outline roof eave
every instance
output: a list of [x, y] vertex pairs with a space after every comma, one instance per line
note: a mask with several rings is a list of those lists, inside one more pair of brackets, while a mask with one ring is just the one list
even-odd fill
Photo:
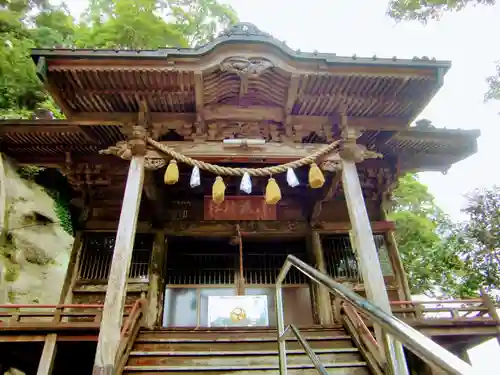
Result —
[[295, 60], [307, 61], [316, 63], [321, 62], [327, 65], [345, 65], [387, 67], [399, 68], [434, 69], [440, 69], [445, 73], [451, 68], [451, 61], [439, 61], [432, 59], [422, 58], [406, 59], [370, 57], [344, 56], [338, 56], [332, 53], [302, 52], [293, 50], [287, 46], [273, 41], [266, 40], [261, 37], [249, 37], [243, 40], [230, 37], [217, 42], [211, 43], [199, 48], [164, 48], [156, 50], [123, 50], [101, 49], [33, 49], [31, 54], [35, 63], [38, 63], [40, 57], [51, 58], [78, 59], [110, 59], [108, 58], [123, 59], [164, 60], [170, 58], [198, 58], [214, 51], [219, 45], [228, 44], [250, 44], [255, 43], [269, 45], [275, 48], [280, 52], [285, 54]]

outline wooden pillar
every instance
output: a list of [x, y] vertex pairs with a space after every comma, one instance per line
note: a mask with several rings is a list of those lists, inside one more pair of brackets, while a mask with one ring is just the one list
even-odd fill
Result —
[[59, 304], [72, 303], [72, 290], [74, 286], [78, 273], [79, 261], [81, 254], [82, 245], [83, 231], [77, 230], [75, 234], [74, 240], [71, 253], [67, 268], [65, 278], [62, 287], [60, 295]]
[[146, 325], [151, 328], [160, 323], [164, 297], [164, 283], [166, 248], [165, 235], [163, 231], [156, 233], [153, 245], [151, 260], [151, 266], [149, 274], [148, 303], [148, 308], [146, 318]]
[[[333, 324], [333, 313], [329, 290], [325, 286], [314, 283], [315, 292], [314, 293], [315, 297], [316, 310], [318, 314], [319, 321], [321, 325], [329, 325]], [[327, 273], [326, 267], [320, 235], [317, 231], [311, 231], [311, 242], [312, 254], [314, 258], [314, 263], [319, 271]]]
[[[391, 263], [396, 280], [398, 284], [398, 295], [401, 300], [405, 300], [409, 301], [412, 298], [407, 275], [398, 249], [397, 242], [395, 236], [394, 230], [390, 229], [390, 230], [384, 233], [384, 238], [388, 253]], [[382, 220], [388, 221], [387, 213], [384, 208], [385, 204], [384, 200], [381, 205], [381, 214]]]
[[123, 317], [123, 312], [126, 295], [127, 278], [130, 266], [143, 187], [145, 156], [136, 154], [132, 157], [128, 173], [113, 255], [107, 288], [95, 359], [93, 371], [93, 375], [115, 375], [115, 361], [120, 341], [120, 334]]
[[398, 284], [398, 290], [402, 288], [402, 296], [399, 297], [405, 299], [403, 300], [411, 301], [411, 290], [409, 286], [407, 275], [404, 268], [398, 249], [397, 244], [393, 230], [388, 230], [390, 231], [384, 233], [384, 237], [387, 248], [391, 262]]
[[365, 290], [368, 298], [385, 311], [390, 312], [391, 310], [381, 267], [376, 246], [373, 235], [356, 167], [354, 161], [342, 160], [342, 179], [345, 196], [352, 229], [352, 236], [353, 244], [358, 254]]
[[[375, 242], [357, 170], [355, 163], [363, 160], [363, 152], [356, 143], [356, 132], [346, 128], [346, 116], [342, 116], [346, 139], [341, 155], [342, 159], [342, 180], [351, 226], [351, 237], [358, 256], [365, 290], [368, 299], [385, 312], [392, 315], [390, 304]], [[391, 361], [394, 361], [397, 368], [403, 374], [408, 372], [402, 345], [398, 343], [391, 344], [378, 325], [375, 325], [376, 338], [382, 349], [387, 345], [391, 348]], [[386, 352], [381, 353], [385, 358]]]
[[50, 375], [52, 372], [55, 357], [56, 353], [56, 348], [57, 334], [48, 334], [45, 340], [43, 349], [39, 364], [37, 371], [37, 375]]
[[484, 288], [481, 288], [480, 293], [481, 291], [481, 298], [483, 299], [483, 303], [488, 309], [488, 310], [490, 317], [494, 319], [497, 323], [496, 328], [497, 334], [496, 336], [498, 344], [500, 345], [500, 315], [497, 310], [496, 306]]

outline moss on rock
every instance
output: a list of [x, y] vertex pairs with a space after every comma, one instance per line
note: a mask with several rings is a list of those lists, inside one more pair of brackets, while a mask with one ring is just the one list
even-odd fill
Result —
[[6, 202], [6, 224], [5, 231], [0, 248], [0, 266], [2, 270], [0, 280], [0, 303], [8, 302], [13, 303], [57, 303], [68, 263], [73, 240], [71, 227], [61, 225], [69, 218], [68, 205], [63, 202], [58, 203], [57, 199], [47, 193], [46, 189], [36, 184], [30, 176], [36, 173], [36, 168], [23, 172], [28, 180], [21, 177], [10, 163], [4, 159]]

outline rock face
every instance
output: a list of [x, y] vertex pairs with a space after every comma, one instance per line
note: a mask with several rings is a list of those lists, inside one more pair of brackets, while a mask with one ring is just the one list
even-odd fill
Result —
[[55, 210], [54, 201], [41, 186], [20, 177], [11, 163], [2, 156], [4, 174], [0, 173], [0, 183], [5, 185], [0, 191], [0, 197], [5, 203], [5, 214], [3, 235], [0, 239], [0, 304], [10, 303], [25, 304], [39, 303], [48, 304], [54, 304], [58, 302], [69, 259], [73, 238], [61, 226]]

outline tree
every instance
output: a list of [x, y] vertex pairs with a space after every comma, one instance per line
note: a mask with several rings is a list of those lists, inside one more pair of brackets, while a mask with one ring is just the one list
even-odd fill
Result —
[[444, 12], [459, 11], [468, 6], [483, 5], [494, 5], [497, 0], [430, 0], [426, 1], [418, 0], [390, 0], [388, 14], [393, 18], [397, 20], [417, 20], [425, 22], [431, 19], [439, 19]]
[[430, 296], [467, 297], [477, 297], [482, 287], [489, 292], [500, 290], [500, 187], [495, 186], [491, 189], [478, 190], [468, 195], [468, 203], [464, 211], [469, 216], [465, 223], [454, 223], [436, 204], [434, 198], [426, 186], [419, 181], [417, 175], [409, 173], [399, 179], [397, 188], [393, 191], [392, 210], [388, 217], [396, 223], [396, 236], [401, 257], [408, 276], [410, 287], [413, 294], [425, 294]]
[[388, 218], [396, 223], [396, 237], [401, 257], [408, 276], [410, 287], [413, 294], [423, 294], [432, 295], [443, 294], [452, 295], [463, 294], [460, 279], [456, 276], [464, 273], [464, 264], [458, 253], [459, 247], [454, 243], [456, 238], [456, 228], [449, 218], [436, 204], [434, 198], [426, 186], [420, 182], [417, 175], [411, 173], [399, 178], [398, 186], [393, 193], [392, 208]]
[[468, 245], [463, 247], [461, 255], [463, 258], [467, 267], [474, 276], [474, 283], [476, 287], [482, 287], [489, 291], [496, 290], [500, 290], [500, 186], [494, 186], [490, 189], [477, 190], [468, 195], [468, 204], [464, 211], [468, 216], [468, 220], [463, 226], [463, 236], [462, 240]]
[[0, 118], [28, 118], [36, 108], [45, 108], [50, 110], [57, 116], [62, 116], [37, 79], [30, 55], [31, 48], [83, 47], [88, 48], [138, 49], [152, 49], [168, 47], [187, 47], [205, 43], [212, 38], [218, 30], [224, 28], [237, 21], [236, 14], [230, 6], [220, 4], [217, 0], [91, 0], [87, 9], [80, 20], [76, 21], [64, 4], [55, 7], [49, 0], [0, 0]]
[[[421, 0], [390, 0], [389, 4], [388, 15], [392, 18], [398, 21], [417, 20], [423, 22], [430, 20], [438, 20], [444, 13], [462, 10], [468, 6], [484, 5], [489, 6], [496, 4], [496, 0], [429, 0], [425, 1]], [[485, 94], [485, 100], [495, 99], [500, 101], [500, 60], [496, 66], [496, 75], [487, 78], [488, 90]]]
[[216, 0], [92, 0], [82, 20], [81, 30], [77, 44], [78, 47], [89, 47], [148, 49], [164, 48], [169, 46], [180, 47], [188, 47], [208, 42], [215, 34], [218, 28], [225, 28], [238, 20], [236, 14], [230, 6], [221, 4]]

